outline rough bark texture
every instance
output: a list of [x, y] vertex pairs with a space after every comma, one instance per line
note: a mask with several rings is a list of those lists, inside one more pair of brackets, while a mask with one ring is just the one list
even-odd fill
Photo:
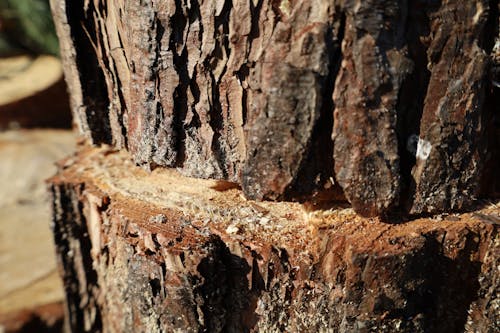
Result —
[[127, 154], [101, 149], [86, 149], [80, 154], [61, 162], [59, 174], [50, 181], [54, 204], [54, 234], [66, 288], [69, 325], [73, 332], [411, 332], [497, 332], [500, 328], [498, 288], [500, 279], [498, 270], [500, 209], [493, 204], [471, 213], [416, 220], [394, 225], [358, 217], [352, 209], [339, 207], [334, 210], [309, 210], [301, 204], [246, 201], [240, 191], [223, 182], [185, 178], [170, 170], [159, 170], [149, 173], [132, 165]]
[[400, 207], [413, 214], [430, 213], [466, 208], [480, 193], [479, 180], [490, 160], [486, 153], [487, 137], [498, 131], [498, 125], [487, 125], [496, 112], [495, 95], [497, 89], [491, 82], [495, 61], [494, 42], [498, 32], [498, 1], [385, 1], [328, 0], [314, 1], [268, 0], [202, 1], [52, 0], [75, 118], [81, 132], [94, 144], [107, 143], [130, 151], [136, 163], [148, 167], [176, 167], [185, 175], [238, 182], [249, 199], [288, 199], [328, 188], [336, 179], [356, 212], [370, 216], [384, 214]]
[[[292, 9], [288, 3], [281, 4], [270, 1], [247, 2], [211, 1], [185, 3], [180, 1], [124, 1], [91, 2], [87, 5], [54, 0], [53, 5], [60, 36], [66, 43], [62, 54], [68, 64], [69, 80], [75, 82], [71, 90], [77, 90], [74, 103], [75, 115], [82, 132], [96, 143], [112, 143], [120, 148], [126, 146], [132, 153], [136, 162], [141, 165], [180, 167], [185, 174], [198, 177], [224, 179], [241, 183], [248, 196], [256, 198], [280, 198], [292, 189], [304, 168], [307, 180], [296, 190], [307, 191], [314, 187], [313, 181], [320, 175], [323, 183], [332, 175], [331, 165], [321, 166], [324, 156], [310, 157], [312, 136], [331, 147], [331, 105], [333, 58], [339, 54], [338, 31], [341, 25], [335, 21], [334, 7], [326, 2], [313, 6], [308, 3], [299, 3]], [[85, 89], [107, 91], [107, 95], [97, 94]], [[320, 118], [328, 118], [323, 126], [316, 124]], [[95, 55], [88, 46], [89, 42], [96, 49]], [[90, 98], [93, 104], [86, 103], [85, 97]]]
[[420, 126], [420, 134], [416, 154], [416, 163], [412, 172], [415, 183], [415, 196], [412, 204], [411, 213], [434, 213], [445, 207], [452, 209], [460, 209], [473, 198], [478, 196], [480, 174], [483, 154], [481, 150], [484, 138], [481, 134], [484, 130], [483, 113], [487, 85], [485, 81], [489, 59], [484, 49], [493, 47], [492, 42], [484, 39], [487, 26], [489, 1], [451, 1], [431, 15], [430, 25], [436, 32], [427, 52], [429, 61], [428, 66], [431, 73]]
[[[499, 162], [498, 90], [500, 79], [500, 42], [495, 46], [499, 22], [498, 1], [292, 0], [143, 0], [52, 0], [76, 124], [91, 144], [110, 144], [100, 148], [80, 147], [80, 153], [61, 162], [58, 175], [51, 179], [55, 241], [65, 286], [68, 327], [75, 332], [491, 332], [500, 330], [499, 308], [500, 208], [488, 200], [481, 206], [470, 206], [481, 192], [492, 194], [498, 189], [493, 170]], [[391, 214], [400, 211], [416, 215], [471, 207], [471, 212], [389, 223], [359, 217]], [[353, 207], [333, 206], [338, 184]], [[265, 199], [303, 199], [304, 203], [259, 201]]]
[[397, 104], [401, 83], [412, 70], [413, 64], [407, 53], [407, 45], [405, 36], [408, 11], [406, 1], [346, 1], [345, 5], [346, 17], [346, 30], [342, 48], [343, 60], [334, 90], [335, 112], [333, 139], [336, 176], [350, 202], [359, 213], [370, 216], [380, 214], [398, 204], [400, 188], [398, 145], [396, 132]]

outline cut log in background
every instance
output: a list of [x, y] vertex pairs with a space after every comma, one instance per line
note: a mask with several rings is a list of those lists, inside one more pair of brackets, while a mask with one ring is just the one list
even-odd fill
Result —
[[[500, 167], [498, 93], [500, 66], [499, 1], [326, 1], [257, 0], [253, 1], [109, 0], [77, 1], [51, 0], [75, 119], [80, 133], [93, 145], [108, 144], [114, 148], [81, 148], [79, 154], [61, 164], [59, 175], [51, 180], [54, 206], [54, 233], [67, 294], [68, 325], [75, 331], [311, 332], [326, 331], [429, 332], [494, 331], [500, 328], [498, 313], [499, 208], [492, 201], [477, 200], [480, 195], [492, 197], [499, 188], [495, 170]], [[336, 207], [343, 193], [357, 213], [367, 216], [402, 214], [418, 215], [472, 209], [472, 203], [484, 203], [473, 212], [445, 217], [445, 222], [427, 218], [395, 225], [356, 216], [352, 210]], [[260, 200], [304, 200], [304, 205]], [[183, 178], [168, 168], [175, 168], [185, 176], [217, 180]], [[323, 211], [315, 203], [327, 201]]]
[[69, 99], [66, 86], [64, 81], [61, 63], [57, 58], [50, 56], [43, 56], [20, 55], [16, 56], [0, 58], [0, 130], [5, 130], [9, 128], [71, 128], [71, 113], [69, 109]]
[[54, 255], [55, 249], [49, 224], [51, 220], [50, 201], [44, 181], [56, 171], [54, 162], [75, 151], [75, 137], [70, 130], [54, 130], [54, 128], [70, 128], [72, 124], [68, 93], [60, 60], [46, 53], [57, 55], [57, 40], [48, 0], [0, 0], [0, 226], [0, 332], [5, 333], [35, 332], [40, 333], [61, 332], [64, 320], [63, 287]]

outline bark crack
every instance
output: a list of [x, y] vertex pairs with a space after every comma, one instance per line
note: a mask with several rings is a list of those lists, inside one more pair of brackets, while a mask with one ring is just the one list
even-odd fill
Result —
[[176, 11], [170, 22], [170, 27], [171, 31], [169, 49], [173, 54], [173, 66], [179, 78], [179, 83], [173, 94], [173, 106], [175, 111], [173, 114], [173, 126], [178, 137], [175, 144], [177, 156], [176, 166], [180, 167], [184, 164], [186, 157], [186, 144], [185, 146], [186, 133], [184, 123], [186, 117], [188, 105], [186, 92], [188, 88], [189, 74], [188, 76], [187, 65], [188, 61], [186, 47], [182, 48], [180, 53], [178, 52], [179, 42], [183, 42], [183, 32], [187, 24], [187, 21], [182, 11], [183, 6], [180, 0], [175, 0]]

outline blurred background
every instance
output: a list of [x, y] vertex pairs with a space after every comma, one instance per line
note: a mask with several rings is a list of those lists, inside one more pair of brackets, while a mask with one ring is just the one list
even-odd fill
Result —
[[71, 120], [68, 97], [58, 54], [58, 43], [53, 24], [48, 0], [0, 0], [0, 333], [13, 332], [60, 332], [62, 328], [63, 309], [62, 304], [63, 295], [62, 286], [57, 270], [53, 243], [50, 228], [50, 205], [44, 180], [56, 173], [55, 162], [71, 153], [74, 148], [74, 138], [71, 132]]

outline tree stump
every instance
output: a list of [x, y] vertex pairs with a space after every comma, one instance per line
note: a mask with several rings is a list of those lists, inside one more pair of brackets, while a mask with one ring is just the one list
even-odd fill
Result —
[[50, 180], [54, 206], [54, 234], [66, 287], [69, 324], [73, 331], [164, 332], [432, 332], [498, 329], [498, 229], [500, 208], [491, 200], [499, 191], [499, 181], [494, 172], [500, 165], [499, 87], [500, 73], [499, 3], [485, 0], [458, 1], [260, 0], [251, 1], [111, 0], [75, 1], [51, 0], [75, 122], [85, 141], [75, 156], [61, 163], [59, 174]]
[[66, 289], [69, 322], [74, 332], [410, 332], [496, 332], [500, 327], [498, 290], [500, 278], [498, 267], [500, 263], [499, 208], [492, 204], [476, 212], [419, 219], [401, 224], [389, 224], [360, 217], [350, 208], [340, 207], [328, 210], [311, 210], [298, 203], [282, 202], [258, 202], [246, 200], [240, 190], [220, 181], [187, 178], [170, 169], [158, 169], [150, 173], [133, 165], [128, 154], [105, 149], [87, 149], [61, 162], [59, 174], [50, 181], [54, 204], [54, 234]]

